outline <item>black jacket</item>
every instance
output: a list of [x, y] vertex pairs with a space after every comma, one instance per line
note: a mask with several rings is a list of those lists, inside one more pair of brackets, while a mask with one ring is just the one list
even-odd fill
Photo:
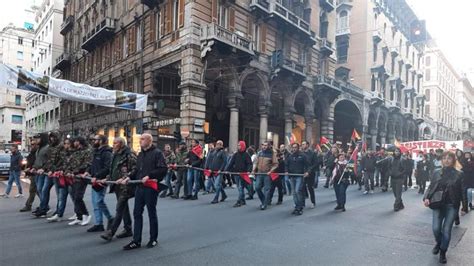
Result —
[[137, 158], [137, 164], [135, 168], [130, 175], [130, 179], [139, 180], [146, 176], [150, 176], [150, 179], [155, 179], [161, 181], [167, 172], [167, 167], [164, 156], [161, 150], [160, 150], [153, 145], [147, 150], [142, 150], [139, 154]]
[[308, 167], [307, 168], [307, 172], [308, 172], [310, 176], [314, 176], [314, 175], [318, 168], [319, 169], [318, 157], [316, 153], [310, 149], [307, 149], [307, 150], [303, 152], [307, 158]]
[[103, 146], [96, 149], [94, 149], [90, 171], [91, 176], [100, 179], [104, 179], [109, 173], [112, 155], [112, 149], [108, 146]]
[[364, 156], [361, 161], [361, 170], [372, 173], [375, 172], [377, 159], [376, 158], [375, 156]]
[[21, 165], [23, 158], [20, 152], [18, 151], [14, 152], [16, 153], [11, 153], [10, 164], [10, 171], [20, 171], [21, 169]]
[[463, 200], [462, 177], [462, 173], [453, 168], [448, 168], [444, 167], [444, 168], [435, 171], [431, 180], [430, 185], [425, 193], [423, 200], [428, 199], [440, 188], [437, 187], [442, 184], [446, 184], [446, 190], [449, 197], [449, 201], [453, 203], [455, 208], [459, 208], [460, 204]]
[[239, 152], [234, 153], [231, 158], [225, 170], [228, 171], [237, 172], [241, 173], [242, 172], [251, 172], [253, 166], [250, 155], [245, 151], [241, 152], [242, 151], [237, 151]]
[[291, 174], [304, 174], [308, 169], [308, 163], [307, 156], [303, 155], [305, 154], [301, 152], [291, 153], [286, 159], [285, 162], [285, 171], [289, 173], [291, 177]]
[[214, 171], [223, 171], [225, 168], [227, 161], [227, 157], [225, 152], [223, 148], [219, 149], [214, 149], [209, 155], [208, 161], [207, 159], [206, 162], [205, 168]]
[[467, 188], [474, 188], [474, 161], [472, 160], [468, 162], [467, 160], [464, 160], [462, 163], [463, 179], [464, 186]]
[[427, 161], [420, 161], [417, 163], [416, 170], [416, 177], [417, 181], [421, 181], [421, 182], [430, 180], [429, 179], [430, 163], [427, 159]]
[[404, 163], [404, 159], [400, 158], [392, 157], [394, 158], [389, 159], [389, 169], [390, 177], [394, 179], [398, 179], [403, 178], [405, 173], [406, 173], [406, 167], [405, 169], [406, 164]]

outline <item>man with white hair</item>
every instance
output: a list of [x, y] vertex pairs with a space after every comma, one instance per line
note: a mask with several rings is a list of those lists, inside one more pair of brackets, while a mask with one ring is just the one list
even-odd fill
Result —
[[136, 188], [135, 193], [135, 202], [133, 215], [134, 217], [134, 226], [133, 239], [130, 243], [123, 247], [124, 250], [129, 250], [141, 247], [143, 220], [143, 214], [144, 208], [146, 205], [150, 223], [150, 239], [147, 245], [147, 248], [153, 248], [158, 244], [157, 240], [158, 234], [158, 220], [156, 210], [158, 191], [145, 185], [150, 179], [154, 182], [159, 182], [163, 179], [167, 172], [167, 167], [163, 153], [153, 143], [153, 139], [151, 135], [147, 133], [141, 135], [140, 140], [141, 151], [138, 156], [136, 168], [132, 172], [129, 177], [125, 178], [123, 183], [127, 184], [130, 179], [135, 180], [141, 180], [143, 184], [139, 184]]

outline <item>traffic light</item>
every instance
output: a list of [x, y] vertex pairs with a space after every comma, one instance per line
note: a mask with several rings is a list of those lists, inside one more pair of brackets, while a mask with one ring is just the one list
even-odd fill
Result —
[[181, 142], [182, 138], [180, 132], [174, 131], [173, 134], [174, 138], [177, 143]]
[[410, 25], [410, 42], [413, 43], [419, 43], [426, 42], [427, 40], [426, 22], [423, 20], [414, 20]]

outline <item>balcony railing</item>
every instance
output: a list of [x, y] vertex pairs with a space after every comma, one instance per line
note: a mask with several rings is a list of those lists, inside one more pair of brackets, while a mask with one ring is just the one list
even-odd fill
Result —
[[320, 1], [320, 6], [326, 10], [326, 11], [331, 12], [333, 9], [334, 11], [335, 0], [320, 0], [319, 3]]
[[347, 35], [351, 34], [350, 33], [350, 27], [346, 27], [344, 28], [340, 28], [336, 29], [336, 36]]
[[69, 15], [63, 22], [61, 25], [60, 32], [61, 35], [65, 35], [72, 27], [74, 23], [74, 17], [73, 15]]
[[233, 32], [217, 24], [213, 23], [205, 26], [201, 28], [201, 41], [216, 40], [227, 45], [238, 49], [252, 55], [254, 54], [253, 49], [253, 44], [249, 38], [242, 36], [236, 32]]
[[105, 18], [105, 19], [101, 21], [98, 25], [91, 30], [84, 36], [83, 37], [82, 49], [84, 49], [90, 52], [94, 47], [100, 44], [110, 37], [114, 35], [116, 21], [112, 18]]
[[285, 70], [291, 73], [291, 74], [295, 74], [299, 76], [304, 78], [306, 77], [305, 66], [302, 64], [297, 62], [290, 59], [289, 56], [285, 55], [282, 50], [277, 50], [272, 53], [271, 64], [272, 69], [274, 73], [277, 73], [281, 71], [281, 70]]
[[294, 13], [283, 5], [275, 0], [251, 0], [250, 6], [251, 10], [256, 11], [262, 12], [271, 18], [279, 19], [286, 24], [293, 26], [293, 27], [313, 39], [313, 35], [310, 28], [310, 24], [299, 16]]
[[55, 69], [57, 69], [63, 71], [70, 66], [71, 60], [71, 58], [69, 54], [67, 53], [63, 53], [57, 58], [56, 59]]
[[321, 51], [325, 56], [329, 56], [334, 53], [334, 50], [332, 42], [331, 42], [325, 38], [321, 40]]
[[315, 81], [316, 85], [320, 85], [325, 86], [332, 89], [339, 90], [340, 90], [341, 85], [340, 82], [328, 76], [324, 75], [320, 75], [315, 77]]

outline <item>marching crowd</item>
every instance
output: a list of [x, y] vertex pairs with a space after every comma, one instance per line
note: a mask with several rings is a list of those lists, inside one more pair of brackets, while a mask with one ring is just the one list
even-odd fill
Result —
[[[228, 199], [224, 187], [238, 187], [238, 197], [233, 207], [242, 207], [257, 194], [260, 210], [266, 210], [272, 203], [275, 189], [278, 193], [276, 205], [281, 205], [285, 195], [292, 195], [294, 203], [293, 215], [302, 215], [308, 198], [310, 202], [309, 208], [316, 208], [315, 190], [322, 175], [326, 178], [325, 188], [333, 187], [337, 201], [336, 211], [344, 212], [346, 207], [346, 191], [349, 185], [356, 185], [364, 194], [371, 195], [378, 186], [383, 193], [392, 190], [395, 198], [393, 208], [396, 212], [405, 208], [401, 194], [414, 185], [412, 178], [414, 172], [418, 194], [423, 194], [424, 205], [433, 209], [433, 232], [437, 243], [432, 253], [440, 255], [440, 262], [445, 262], [453, 223], [459, 224], [459, 210], [462, 204], [461, 216], [472, 210], [472, 197], [474, 186], [474, 164], [471, 153], [459, 151], [455, 153], [431, 150], [426, 154], [421, 153], [414, 156], [409, 151], [403, 152], [397, 148], [390, 152], [381, 147], [377, 152], [361, 150], [359, 143], [345, 151], [336, 143], [326, 152], [311, 147], [308, 142], [294, 143], [287, 148], [284, 144], [274, 148], [272, 141], [266, 141], [259, 147], [247, 147], [244, 141], [239, 142], [235, 153], [229, 154], [221, 140], [209, 145], [206, 153], [198, 140], [192, 140], [189, 148], [184, 141], [173, 151], [170, 145], [165, 145], [163, 151], [154, 146], [152, 135], [144, 134], [140, 137], [140, 151], [137, 155], [128, 147], [124, 138], [116, 137], [111, 148], [108, 144], [108, 138], [100, 134], [88, 139], [82, 137], [62, 139], [55, 132], [36, 135], [32, 142], [33, 147], [27, 158], [26, 175], [30, 177], [29, 196], [21, 212], [30, 212], [36, 195], [40, 201], [39, 207], [32, 211], [35, 217], [44, 217], [50, 222], [63, 221], [68, 195], [74, 206], [74, 216], [69, 218], [69, 225], [88, 225], [94, 217], [94, 224], [87, 232], [103, 232], [101, 238], [110, 242], [114, 237], [121, 238], [133, 237], [132, 241], [123, 248], [126, 250], [140, 248], [142, 240], [143, 212], [146, 206], [150, 225], [150, 238], [146, 247], [156, 247], [158, 238], [157, 197], [169, 197], [173, 199], [198, 200], [198, 193], [215, 194], [211, 204], [217, 204]], [[9, 185], [3, 197], [9, 197], [12, 182], [18, 179], [21, 169], [17, 149], [13, 148]], [[92, 195], [93, 217], [89, 212], [84, 201], [84, 196], [88, 185], [92, 185]], [[107, 191], [116, 195], [116, 212], [109, 210], [105, 201]], [[55, 211], [50, 215], [50, 191], [54, 186], [57, 198]], [[128, 200], [134, 198], [133, 214], [130, 214]], [[116, 233], [123, 220], [123, 231]], [[153, 181], [158, 187], [147, 186]], [[21, 183], [16, 182], [21, 195]]]

